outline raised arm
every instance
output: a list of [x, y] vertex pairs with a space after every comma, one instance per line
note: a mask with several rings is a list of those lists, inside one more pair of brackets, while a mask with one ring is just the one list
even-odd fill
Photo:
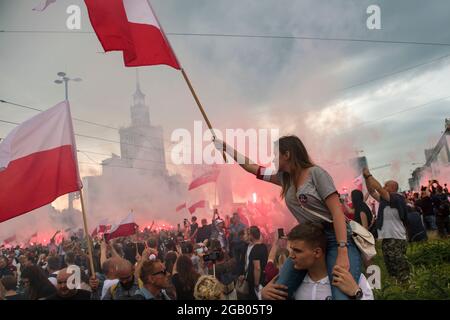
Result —
[[366, 181], [366, 184], [369, 192], [375, 200], [380, 201], [380, 197], [387, 201], [390, 201], [390, 197], [389, 192], [385, 190], [377, 180], [373, 177], [368, 168], [363, 169], [363, 175]]
[[[221, 140], [215, 138], [214, 143], [216, 147], [219, 151], [224, 151], [228, 154], [245, 170], [250, 173], [251, 173], [259, 178], [264, 175], [261, 171], [262, 167], [255, 163], [246, 156], [240, 153], [236, 150]], [[282, 185], [276, 174], [271, 174], [261, 179], [278, 185]]]

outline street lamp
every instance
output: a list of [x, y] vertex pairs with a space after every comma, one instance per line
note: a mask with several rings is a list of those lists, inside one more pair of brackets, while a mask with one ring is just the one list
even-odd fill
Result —
[[58, 72], [57, 75], [60, 78], [55, 80], [54, 79], [54, 83], [59, 84], [65, 84], [65, 100], [68, 100], [68, 82], [71, 81], [77, 82], [81, 82], [83, 80], [80, 78], [76, 78], [70, 79], [72, 78], [67, 77], [66, 73], [62, 72]]
[[[62, 72], [58, 72], [57, 75], [60, 78], [53, 81], [57, 84], [63, 84], [64, 82], [65, 88], [65, 100], [67, 101], [69, 100], [68, 89], [68, 85], [69, 81], [80, 82], [83, 80], [80, 78], [74, 78], [72, 79], [67, 76], [66, 73]], [[68, 208], [69, 212], [73, 211], [73, 202], [76, 197], [75, 193], [69, 193], [68, 198]]]

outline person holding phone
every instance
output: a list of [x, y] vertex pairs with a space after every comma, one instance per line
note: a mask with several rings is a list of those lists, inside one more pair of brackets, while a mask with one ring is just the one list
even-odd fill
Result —
[[[351, 229], [347, 222], [340, 203], [339, 196], [331, 176], [323, 169], [312, 162], [305, 146], [298, 137], [293, 135], [281, 137], [275, 144], [274, 163], [278, 171], [266, 169], [254, 163], [247, 157], [241, 154], [222, 141], [215, 139], [214, 144], [219, 151], [228, 153], [244, 170], [255, 175], [258, 179], [272, 183], [281, 187], [281, 197], [285, 199], [288, 208], [299, 223], [310, 222], [321, 223], [325, 228], [328, 240], [326, 261], [330, 280], [333, 276], [333, 270], [337, 265], [350, 272], [357, 282], [361, 273], [361, 256], [359, 251], [352, 239]], [[281, 270], [278, 282], [288, 287], [288, 295], [292, 300], [294, 291], [306, 276], [306, 272], [296, 270], [292, 259], [287, 259]], [[332, 286], [332, 295], [334, 299], [350, 299], [337, 286]]]
[[264, 271], [265, 277], [265, 283], [269, 283], [274, 277], [278, 275], [279, 271], [289, 256], [289, 250], [286, 248], [281, 246], [282, 241], [285, 241], [286, 238], [284, 234], [284, 229], [280, 228], [277, 232], [276, 236], [273, 237], [273, 242], [269, 254], [267, 263]]

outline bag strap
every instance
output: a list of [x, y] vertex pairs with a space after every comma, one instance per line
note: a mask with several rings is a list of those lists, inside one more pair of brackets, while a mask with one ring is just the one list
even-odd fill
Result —
[[[333, 220], [330, 219], [316, 212], [305, 207], [300, 204], [300, 207], [309, 213], [321, 219], [327, 221], [325, 222], [333, 223]], [[347, 220], [347, 217], [346, 218]]]

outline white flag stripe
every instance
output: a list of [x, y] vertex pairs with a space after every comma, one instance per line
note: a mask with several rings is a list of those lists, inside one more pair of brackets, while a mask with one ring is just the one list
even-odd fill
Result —
[[123, 2], [127, 17], [128, 21], [132, 23], [137, 23], [151, 25], [156, 27], [160, 30], [160, 27], [155, 16], [150, 7], [147, 0], [123, 0]]
[[0, 168], [6, 168], [11, 161], [39, 152], [50, 150], [59, 147], [67, 145], [75, 146], [75, 141], [70, 129], [72, 127], [70, 114], [69, 103], [65, 101], [53, 107], [24, 122], [13, 130], [0, 144]]

